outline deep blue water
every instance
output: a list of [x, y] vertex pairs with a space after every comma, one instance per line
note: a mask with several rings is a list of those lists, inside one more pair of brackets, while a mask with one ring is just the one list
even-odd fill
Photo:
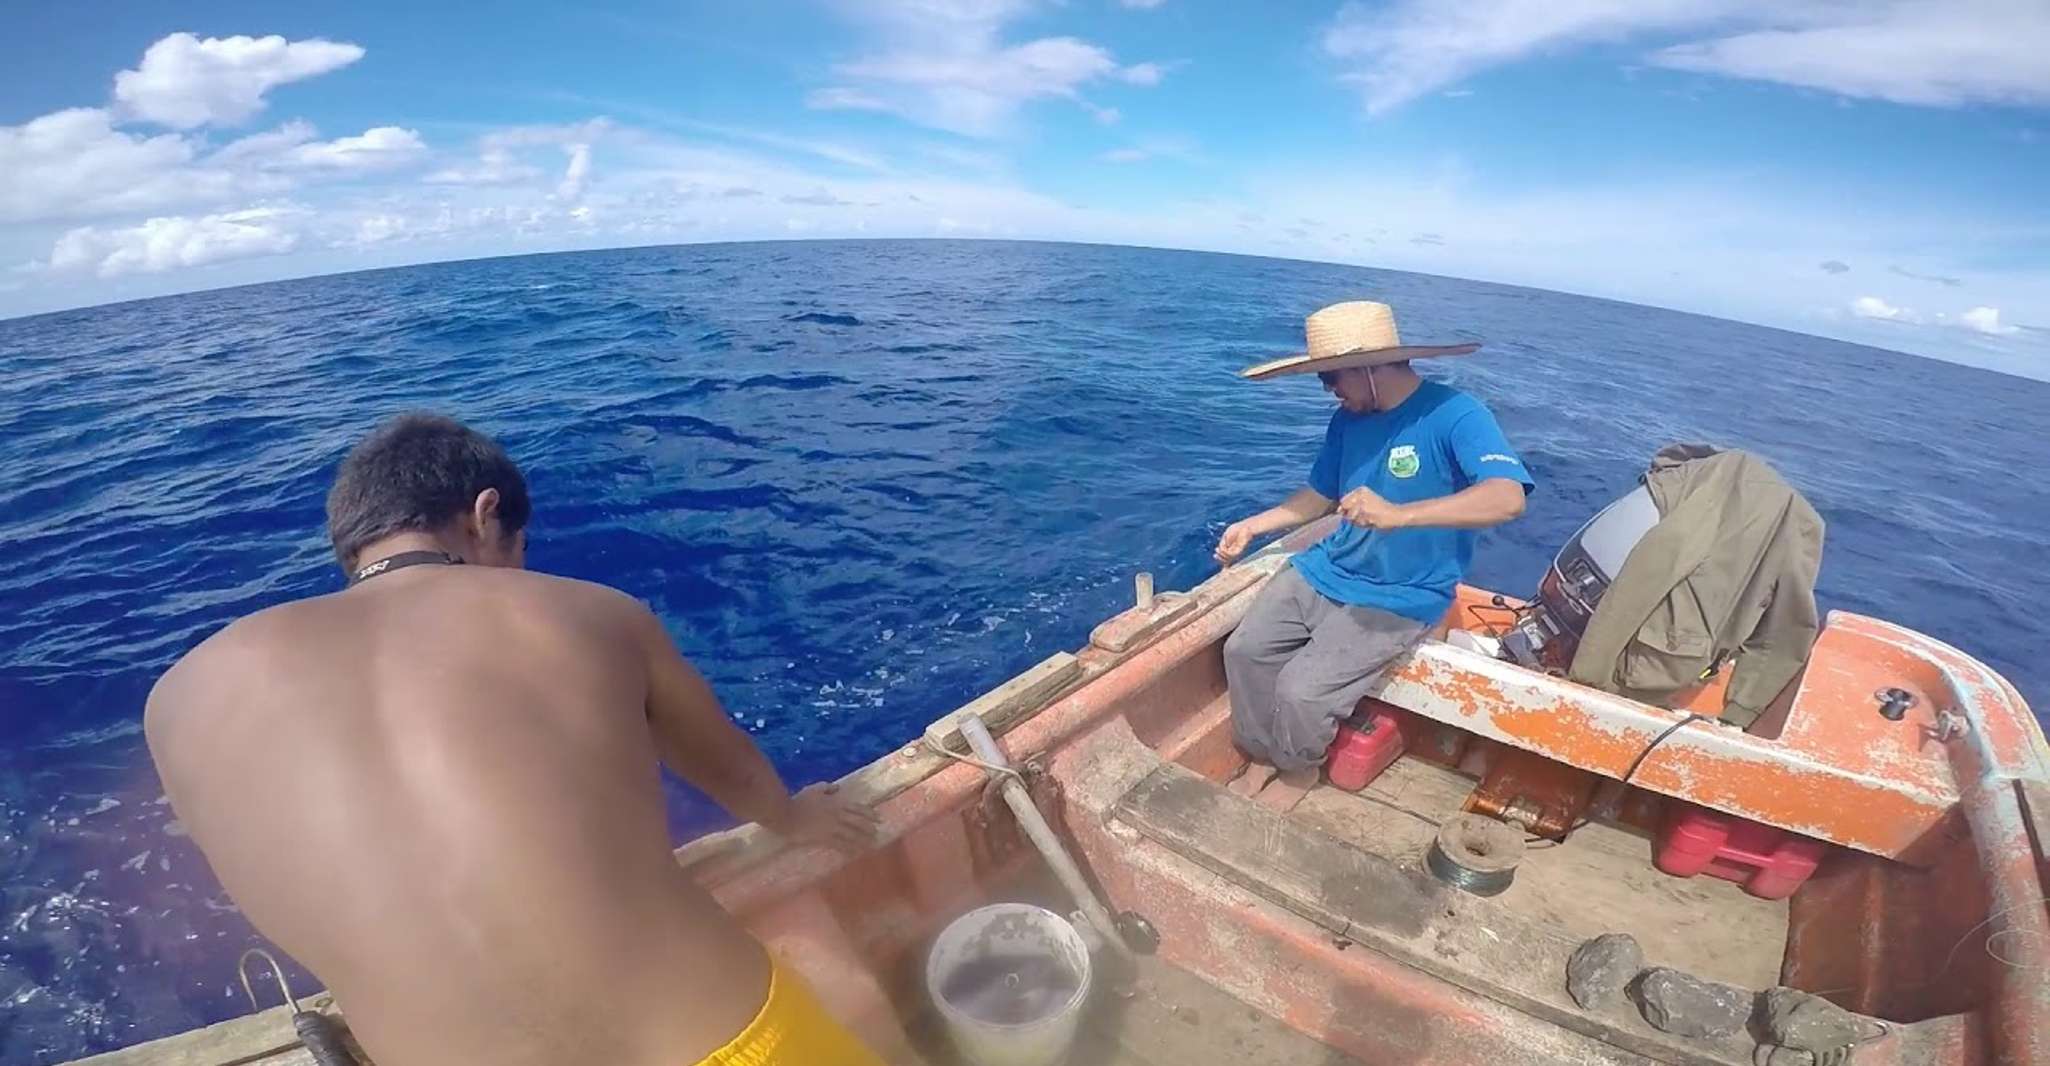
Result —
[[[1473, 580], [1525, 593], [1557, 544], [1668, 441], [1697, 438], [1761, 451], [1809, 496], [1830, 524], [1821, 591], [1826, 606], [1889, 616], [1975, 652], [2050, 707], [2042, 606], [2050, 601], [2050, 385], [1864, 347], [1662, 310], [1453, 279], [1297, 262], [1123, 248], [974, 242], [838, 242], [657, 248], [446, 264], [266, 285], [0, 322], [0, 1036], [0, 1062], [52, 1062], [238, 1014], [232, 959], [252, 936], [171, 819], [143, 747], [138, 713], [153, 679], [181, 653], [239, 614], [340, 586], [321, 527], [326, 482], [344, 449], [384, 415], [412, 407], [449, 411], [499, 435], [527, 469], [537, 501], [530, 564], [608, 583], [648, 600], [794, 782], [839, 775], [909, 738], [927, 721], [1056, 650], [1081, 645], [1092, 624], [1123, 606], [1137, 568], [1184, 588], [1211, 572], [1207, 554], [1222, 526], [1299, 486], [1330, 406], [1312, 379], [1252, 385], [1233, 372], [1299, 342], [1303, 314], [1343, 297], [1392, 301], [1410, 340], [1486, 340], [1482, 353], [1428, 369], [1489, 402], [1542, 484], [1525, 519], [1483, 539]], [[703, 804], [676, 793], [679, 835], [713, 823]]]

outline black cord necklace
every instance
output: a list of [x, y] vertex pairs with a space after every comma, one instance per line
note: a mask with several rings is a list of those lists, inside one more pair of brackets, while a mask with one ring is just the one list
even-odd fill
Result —
[[350, 587], [374, 577], [416, 565], [460, 565], [464, 562], [462, 558], [446, 552], [430, 550], [417, 550], [397, 553], [365, 565], [353, 572], [348, 581]]

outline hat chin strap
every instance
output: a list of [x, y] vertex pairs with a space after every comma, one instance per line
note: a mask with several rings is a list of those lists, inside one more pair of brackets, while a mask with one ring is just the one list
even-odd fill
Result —
[[1372, 365], [1366, 368], [1370, 394], [1370, 400], [1373, 411], [1378, 412], [1382, 409], [1378, 397], [1378, 390], [1374, 372], [1377, 368]]

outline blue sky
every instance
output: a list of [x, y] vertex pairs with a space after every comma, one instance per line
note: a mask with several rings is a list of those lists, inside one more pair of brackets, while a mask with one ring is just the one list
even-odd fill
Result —
[[714, 240], [867, 236], [984, 236], [1105, 241], [1349, 262], [1539, 286], [1721, 315], [2050, 378], [2050, 4], [2037, 0], [1505, 0], [1248, 3], [1184, 0], [869, 0], [592, 6], [532, 3], [481, 13], [439, 5], [368, 2], [346, 6], [237, 3], [16, 5], [0, 38], [0, 316], [367, 266], [533, 251]]

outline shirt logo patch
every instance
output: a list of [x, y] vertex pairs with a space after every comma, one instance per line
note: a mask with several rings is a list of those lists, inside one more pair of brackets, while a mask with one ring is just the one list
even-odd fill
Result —
[[1395, 447], [1390, 451], [1387, 464], [1388, 471], [1393, 477], [1405, 479], [1415, 476], [1420, 470], [1420, 462], [1415, 445], [1401, 445]]

